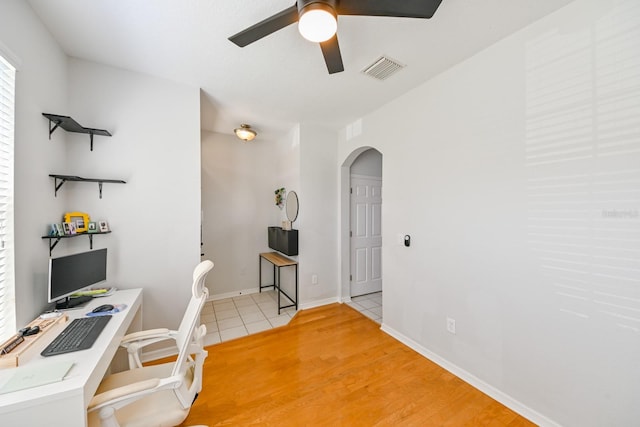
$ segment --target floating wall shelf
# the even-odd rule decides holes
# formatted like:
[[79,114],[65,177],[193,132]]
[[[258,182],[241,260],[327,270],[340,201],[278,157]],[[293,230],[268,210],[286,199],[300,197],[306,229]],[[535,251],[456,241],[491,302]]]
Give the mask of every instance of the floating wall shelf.
[[57,198],[57,192],[64,183],[68,181],[81,182],[95,182],[99,184],[99,197],[102,198],[102,183],[113,183],[124,184],[127,182],[123,180],[110,179],[92,178],[85,178],[77,176],[64,175],[54,174],[49,174],[50,177],[54,178],[54,187],[55,189],[54,194]]
[[81,236],[88,236],[90,243],[90,250],[94,249],[93,248],[93,235],[106,234],[111,233],[111,231],[105,231],[107,232],[84,233],[80,233],[71,235],[57,236],[42,236],[42,239],[49,239],[50,255],[51,256],[53,250],[60,240],[66,238],[71,238]]
[[108,136],[113,136],[107,130],[83,127],[72,118],[68,116],[64,116],[47,113],[42,113],[45,117],[49,119],[49,140],[53,132],[59,127],[69,132],[89,134],[90,136],[90,150],[93,151],[93,135]]

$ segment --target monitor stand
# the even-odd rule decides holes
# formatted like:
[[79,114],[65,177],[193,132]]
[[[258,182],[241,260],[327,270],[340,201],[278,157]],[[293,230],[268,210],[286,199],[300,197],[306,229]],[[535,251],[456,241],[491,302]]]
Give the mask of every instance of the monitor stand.
[[92,296],[80,296],[78,297],[70,298],[68,297],[56,302],[56,306],[55,309],[58,310],[69,309],[83,306],[87,304],[88,302],[92,300]]

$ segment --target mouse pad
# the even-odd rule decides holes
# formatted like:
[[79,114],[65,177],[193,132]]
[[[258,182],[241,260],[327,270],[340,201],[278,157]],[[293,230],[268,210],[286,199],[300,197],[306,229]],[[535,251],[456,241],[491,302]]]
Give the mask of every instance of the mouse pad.
[[90,312],[86,313],[86,316],[91,317],[98,316],[111,315],[124,310],[127,308],[127,304],[114,304],[114,308],[111,310],[100,312]]

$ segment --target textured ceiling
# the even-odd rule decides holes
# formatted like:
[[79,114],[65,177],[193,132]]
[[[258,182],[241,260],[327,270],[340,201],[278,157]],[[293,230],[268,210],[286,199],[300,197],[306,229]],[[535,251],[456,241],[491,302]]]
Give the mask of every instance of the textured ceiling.
[[[304,40],[300,35],[293,24],[242,49],[228,41],[228,37],[293,4],[291,0],[30,0],[32,7],[68,55],[164,78],[201,88],[204,93],[202,128],[228,134],[241,123],[250,123],[264,139],[275,138],[289,130],[293,124],[300,122],[322,123],[337,129],[368,113],[517,30],[573,1],[571,0],[444,0],[431,20],[399,18],[348,16],[338,18],[338,35],[345,72],[328,75],[319,45]],[[404,69],[383,82],[364,75],[360,71],[383,54],[406,65]]]

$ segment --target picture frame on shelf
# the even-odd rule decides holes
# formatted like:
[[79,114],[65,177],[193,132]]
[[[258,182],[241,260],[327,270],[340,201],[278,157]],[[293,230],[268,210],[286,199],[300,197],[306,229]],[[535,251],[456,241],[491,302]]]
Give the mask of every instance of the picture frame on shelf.
[[103,220],[102,220],[98,222],[98,226],[99,230],[101,233],[108,232],[110,231],[107,221]]
[[75,227],[76,233],[82,233],[87,231],[87,225],[90,220],[90,218],[88,214],[81,212],[67,212],[64,216],[64,222],[74,223]]
[[70,235],[74,235],[77,234],[77,227],[75,222],[69,222],[69,233]]
[[71,235],[70,226],[71,223],[69,222],[64,222],[62,223],[63,235]]
[[48,236],[53,237],[57,237],[60,235],[59,232],[59,225],[54,223],[55,224],[50,224],[48,235]]
[[92,221],[87,224],[87,229],[88,233],[96,233],[98,232],[98,228],[97,223]]

